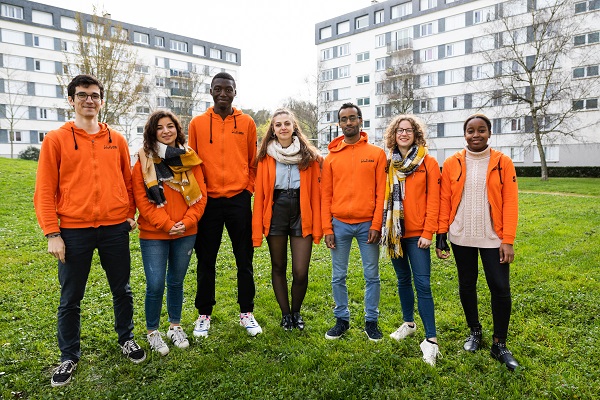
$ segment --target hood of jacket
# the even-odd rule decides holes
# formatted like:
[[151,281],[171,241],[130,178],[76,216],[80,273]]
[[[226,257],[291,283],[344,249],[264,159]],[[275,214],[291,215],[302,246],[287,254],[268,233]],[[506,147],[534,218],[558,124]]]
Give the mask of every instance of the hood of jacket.
[[344,135],[336,137],[328,146],[328,150],[331,152],[338,152],[349,146],[368,144],[368,136],[366,132],[361,131],[359,140],[353,144],[347,144],[344,140],[345,136]]

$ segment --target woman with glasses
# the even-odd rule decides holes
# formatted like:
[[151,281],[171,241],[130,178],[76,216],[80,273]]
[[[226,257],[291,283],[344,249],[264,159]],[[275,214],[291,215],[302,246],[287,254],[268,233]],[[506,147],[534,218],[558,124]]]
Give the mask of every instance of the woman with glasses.
[[167,336],[177,348],[189,347],[187,336],[180,325],[183,297],[183,284],[196,238],[197,224],[204,211],[207,199],[204,177],[200,166],[202,162],[194,150],[185,145],[185,138],[180,122],[171,111],[159,110],[152,114],[145,125],[143,147],[138,153],[139,159],[133,170],[133,186],[136,205],[139,211],[138,221],[140,246],[146,279],[145,313],[148,340],[152,349],[163,356],[169,354],[169,348],[162,338],[163,334],[159,330],[161,309],[166,277],[168,318],[170,323]]
[[[308,274],[313,242],[318,244],[322,236],[320,209],[320,156],[317,149],[312,145],[301,131],[295,116],[289,110],[279,109],[273,114],[269,128],[262,141],[257,156],[257,169],[252,227],[253,246],[260,247],[264,234],[268,244],[272,266],[272,284],[276,299],[282,312],[281,326],[287,331],[294,329],[304,330],[305,323],[300,313],[301,307],[308,287]],[[292,260],[291,308],[289,300],[286,273],[288,236],[290,244]]]
[[403,324],[389,336],[398,341],[415,334],[417,327],[414,317],[414,296],[412,284],[413,279],[417,294],[418,309],[425,331],[425,339],[420,345],[424,361],[433,366],[440,351],[437,342],[433,300],[430,282],[430,269],[431,265],[430,248],[433,234],[436,233],[439,207],[440,175],[438,161],[427,153],[424,124],[413,115],[399,115],[392,120],[385,132],[385,139],[388,152],[388,175],[386,187],[382,233],[382,241],[383,251],[390,256],[397,276],[397,283],[403,318]]
[[507,366],[508,370],[514,370],[519,365],[506,346],[506,342],[511,310],[511,297],[509,277],[509,267],[514,258],[513,243],[515,239],[518,216],[518,190],[514,165],[509,157],[489,147],[488,142],[491,135],[491,121],[484,114],[474,114],[467,118],[463,125],[466,148],[456,153],[444,162],[441,187],[439,225],[436,241],[436,253],[439,258],[448,258],[450,249],[447,243],[447,238],[451,242],[458,273],[460,299],[470,331],[464,345],[464,350],[473,352],[479,349],[482,343],[482,326],[479,319],[477,294],[478,258],[481,258],[486,279],[491,295],[491,306],[494,332],[491,356]]

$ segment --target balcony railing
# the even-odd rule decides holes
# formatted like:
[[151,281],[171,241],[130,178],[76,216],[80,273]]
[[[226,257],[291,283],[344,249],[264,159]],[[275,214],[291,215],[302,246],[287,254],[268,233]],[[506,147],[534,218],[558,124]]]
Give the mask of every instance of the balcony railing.
[[399,40],[390,42],[387,46],[387,53],[390,54],[398,51],[407,50],[412,50],[413,46],[413,39],[411,38],[406,38]]
[[171,93],[171,96],[180,97],[191,97],[191,90],[187,89],[176,88],[172,88],[170,89]]

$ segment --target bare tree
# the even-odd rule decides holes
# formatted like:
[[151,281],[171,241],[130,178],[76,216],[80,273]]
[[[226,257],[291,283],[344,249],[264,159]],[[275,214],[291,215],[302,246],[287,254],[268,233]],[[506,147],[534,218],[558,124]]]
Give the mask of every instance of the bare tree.
[[170,68],[167,73],[166,81],[168,82],[168,96],[167,105],[171,110],[180,120],[186,134],[190,123],[203,96],[209,93],[210,85],[207,81],[209,74],[208,66],[198,65],[193,65],[191,70]]
[[510,114],[516,124],[523,124],[522,144],[534,144],[540,156],[542,180],[548,180],[548,170],[544,146],[566,137],[577,139],[582,128],[590,127],[576,117],[583,107],[579,99],[585,99],[591,95],[597,98],[599,83],[598,75],[579,80],[573,78],[574,71],[570,65],[598,65],[597,51],[579,50],[575,45],[581,32],[585,38],[585,20],[573,16],[574,4],[573,0],[537,0],[537,8],[524,9],[528,3],[521,0],[513,0],[503,4],[497,17],[490,25],[490,33],[494,38],[495,48],[483,52],[487,62],[494,65],[494,79],[496,89],[490,97],[494,105],[503,106],[504,115]]
[[146,77],[136,71],[137,59],[137,52],[128,40],[128,32],[111,20],[109,15],[99,16],[94,8],[94,13],[89,17],[81,14],[77,14],[77,43],[74,53],[65,52],[66,74],[58,78],[65,89],[74,76],[82,73],[94,75],[104,86],[104,106],[97,117],[101,121],[113,125],[120,125],[120,118],[124,115],[136,112],[135,107],[145,94],[143,89],[146,84]]
[[305,132],[310,139],[316,142],[315,145],[318,147],[326,146],[332,138],[330,134],[323,141],[323,136],[327,131],[331,131],[331,127],[335,124],[335,120],[331,118],[331,112],[330,108],[333,103],[338,100],[338,94],[336,90],[330,90],[330,80],[329,73],[333,77],[332,71],[326,68],[325,62],[321,60],[318,64],[316,74],[308,77],[305,80],[308,91],[308,98],[313,100],[307,101],[306,108],[312,112],[306,112],[307,120],[314,126],[313,130]]
[[303,133],[311,140],[318,140],[319,126],[318,128],[319,120],[319,113],[317,104],[310,101],[294,99],[290,97],[284,103],[284,107],[292,111],[296,117]]
[[0,108],[0,119],[6,120],[8,133],[8,140],[10,144],[10,157],[14,159],[14,143],[17,138],[16,136],[22,134],[17,130],[20,120],[28,119],[30,102],[27,96],[27,79],[19,80],[19,70],[12,68],[10,64],[6,63],[0,69],[0,79],[4,79],[4,92],[0,94],[0,103],[4,104],[4,108]]

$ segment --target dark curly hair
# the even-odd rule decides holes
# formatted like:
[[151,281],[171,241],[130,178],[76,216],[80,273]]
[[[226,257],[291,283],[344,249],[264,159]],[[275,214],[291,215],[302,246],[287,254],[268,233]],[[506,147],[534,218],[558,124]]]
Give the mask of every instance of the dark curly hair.
[[275,117],[283,114],[287,115],[291,118],[293,126],[293,135],[299,138],[301,159],[298,165],[298,170],[306,170],[314,160],[319,160],[320,155],[319,152],[314,145],[311,144],[302,132],[295,116],[289,109],[279,109],[274,112],[271,118],[268,130],[262,140],[256,159],[256,165],[266,157],[269,143],[274,140],[277,140],[274,131],[273,121]]
[[392,120],[386,129],[384,136],[385,143],[387,148],[391,150],[397,146],[396,139],[396,131],[398,127],[401,122],[406,120],[411,124],[414,131],[414,144],[420,146],[426,146],[425,131],[425,125],[420,119],[413,115],[398,115]]
[[171,119],[176,128],[177,134],[176,143],[183,146],[187,141],[183,132],[182,126],[178,118],[171,111],[165,110],[158,110],[151,114],[148,119],[144,128],[143,141],[143,148],[146,155],[151,156],[156,154],[157,150],[157,126],[160,119],[167,117]]

